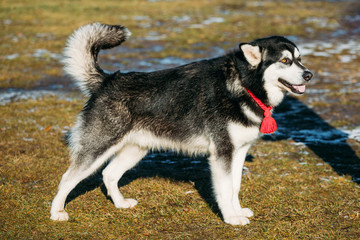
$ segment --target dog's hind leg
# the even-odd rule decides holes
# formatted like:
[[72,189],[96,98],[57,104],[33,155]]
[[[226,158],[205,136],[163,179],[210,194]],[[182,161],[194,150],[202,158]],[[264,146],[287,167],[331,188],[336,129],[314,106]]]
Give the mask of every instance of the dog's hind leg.
[[[51,213],[51,220],[64,221],[68,220],[68,215],[64,209],[66,199],[69,193],[83,180],[92,174],[106,162],[109,158],[115,154],[119,147],[117,146],[113,146],[96,158],[91,156],[96,156],[92,153],[86,152],[90,149],[85,149],[81,151],[77,156],[77,160],[73,161],[68,169],[63,176],[59,185],[57,194],[53,200],[50,213]],[[83,161],[79,161],[80,157]]]
[[50,218],[53,220],[60,221],[67,221],[69,217],[67,213],[64,209],[65,202],[68,195],[76,186],[80,181],[84,179],[92,173],[90,173],[84,172],[72,165],[69,168],[62,177],[61,181],[58,188],[58,191],[52,203],[51,210],[50,212],[51,216]]
[[110,196],[116,208],[129,208],[134,207],[138,202],[134,199],[124,198],[120,192],[118,187],[118,183],[123,174],[128,170],[135,166],[147,153],[147,149],[142,148],[136,145],[128,144],[123,147],[117,154],[103,171],[103,180],[106,187],[108,195]]

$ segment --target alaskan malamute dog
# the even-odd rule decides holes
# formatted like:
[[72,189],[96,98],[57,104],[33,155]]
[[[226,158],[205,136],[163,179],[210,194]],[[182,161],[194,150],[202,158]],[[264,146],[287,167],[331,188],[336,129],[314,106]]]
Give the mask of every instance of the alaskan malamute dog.
[[118,181],[125,172],[136,165],[147,153],[149,149],[173,149],[191,155],[208,154],[211,168],[214,194],[224,221],[233,225],[245,225],[254,214],[250,209],[240,207],[239,195],[243,165],[248,149],[259,136],[262,125],[269,125],[261,132],[270,133],[276,129],[270,110],[281,102],[287,92],[299,95],[305,93],[305,86],[312,77],[312,73],[302,64],[299,51],[295,44],[284,37],[275,36],[240,44],[238,49],[223,56],[201,61],[170,69],[152,72],[107,73],[100,68],[97,61],[98,51],[118,46],[132,34],[123,26],[109,25],[94,23],[80,28],[69,38],[64,53],[64,69],[76,82],[83,93],[89,97],[69,135],[68,141],[71,153],[71,165],[61,179],[57,194],[52,203],[51,212],[51,219],[61,221],[69,220],[64,208],[67,196],[80,182],[95,172],[107,162],[107,165],[103,171],[103,180],[109,195],[117,208],[130,208],[138,204],[136,200],[124,197],[119,191]]

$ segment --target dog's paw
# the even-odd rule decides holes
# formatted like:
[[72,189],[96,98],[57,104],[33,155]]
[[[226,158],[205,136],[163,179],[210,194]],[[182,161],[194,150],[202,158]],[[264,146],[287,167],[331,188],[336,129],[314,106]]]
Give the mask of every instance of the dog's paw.
[[67,221],[69,218],[69,216],[67,212],[63,210],[62,211],[52,212],[50,218],[51,220],[60,221]]
[[137,205],[138,202],[134,199],[127,198],[125,199],[120,202],[115,203],[115,207],[118,208],[131,208]]
[[242,208],[240,214],[242,216],[246,217],[250,218],[248,217],[253,217],[254,215],[253,211],[248,208]]
[[233,217],[229,217],[225,219],[224,218],[225,223],[227,223],[233,225],[246,225],[250,223],[250,220],[248,218],[241,216],[231,216]]

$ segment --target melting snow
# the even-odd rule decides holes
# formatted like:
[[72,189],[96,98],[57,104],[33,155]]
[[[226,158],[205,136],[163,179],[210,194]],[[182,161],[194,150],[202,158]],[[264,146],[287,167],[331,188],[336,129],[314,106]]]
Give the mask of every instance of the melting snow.
[[319,41],[313,41],[306,43],[302,43],[298,44],[299,49],[302,55],[310,55],[326,57],[330,57],[335,54],[340,54],[345,51],[348,53],[343,55],[343,56],[347,56],[341,60],[345,62],[348,61],[350,57],[352,59],[357,57],[359,52],[360,52],[360,41],[358,40],[350,39],[352,40],[343,41],[341,42],[334,40],[327,42],[322,41],[318,40]]
[[350,130],[341,130],[344,132],[347,134],[348,134],[348,138],[351,139],[353,139],[359,142],[360,142],[360,126],[357,127],[357,128]]
[[49,58],[47,57],[58,60],[62,59],[62,55],[60,54],[52,53],[49,51],[45,49],[37,49],[31,56],[35,57],[36,58]]
[[6,91],[0,92],[0,105],[3,105],[16,101],[31,99],[34,100],[41,98],[45,96],[57,96],[61,98],[70,101],[74,100],[72,99],[68,93],[68,92],[63,91],[41,90],[33,90],[13,89],[9,89]]
[[12,60],[17,58],[21,55],[17,53],[13,54],[4,56],[4,58],[8,60]]

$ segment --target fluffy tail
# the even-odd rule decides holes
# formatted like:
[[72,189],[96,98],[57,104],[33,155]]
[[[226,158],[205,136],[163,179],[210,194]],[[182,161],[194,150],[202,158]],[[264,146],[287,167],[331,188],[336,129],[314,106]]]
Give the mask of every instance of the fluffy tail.
[[97,61],[98,54],[101,49],[108,49],[119,45],[127,39],[132,33],[125,27],[118,25],[109,25],[97,23],[92,23],[79,28],[69,37],[67,44],[64,50],[64,57],[63,61],[64,67],[64,71],[73,78],[80,89],[84,94],[90,96],[99,88],[108,74],[103,71],[98,64]]

